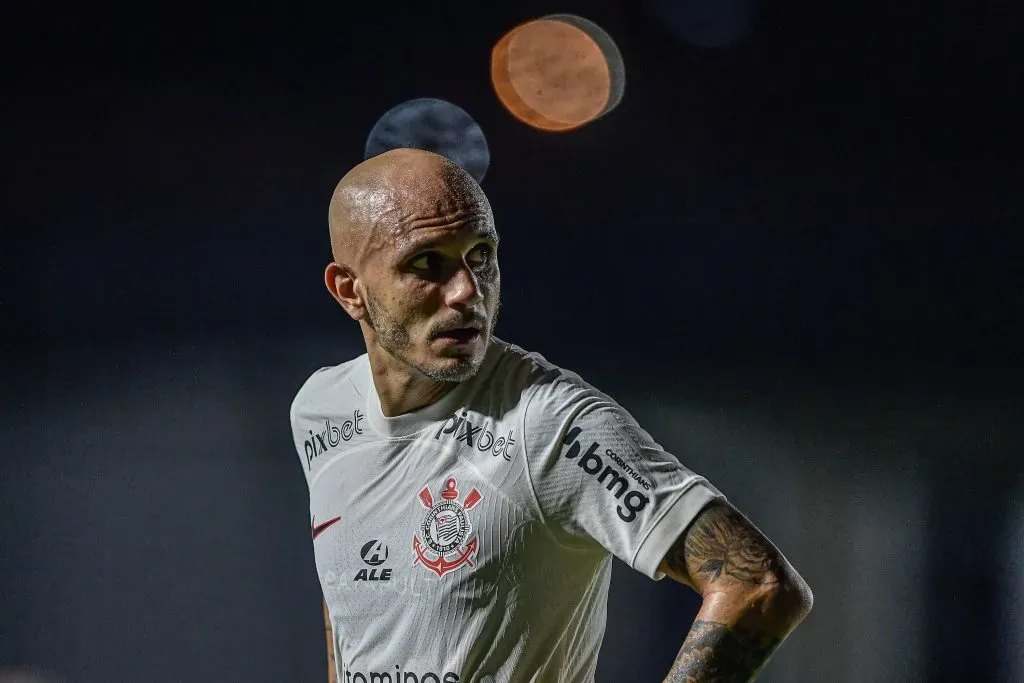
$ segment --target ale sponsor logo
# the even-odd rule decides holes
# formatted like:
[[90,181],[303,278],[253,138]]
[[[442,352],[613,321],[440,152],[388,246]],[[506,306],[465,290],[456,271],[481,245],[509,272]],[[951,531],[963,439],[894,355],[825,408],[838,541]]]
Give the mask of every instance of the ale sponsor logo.
[[373,539],[364,544],[359,552],[362,560],[369,568],[361,568],[354,577],[354,581],[390,581],[392,576],[392,569],[380,567],[387,561],[389,553],[388,546],[377,539]]

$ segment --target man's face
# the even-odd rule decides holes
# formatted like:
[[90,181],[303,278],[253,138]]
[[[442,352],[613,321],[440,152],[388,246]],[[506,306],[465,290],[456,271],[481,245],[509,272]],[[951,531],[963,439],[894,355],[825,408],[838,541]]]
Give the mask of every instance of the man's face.
[[389,354],[436,381],[457,382],[473,377],[481,365],[496,322],[500,299],[500,277],[497,259],[497,236],[489,210],[468,210],[455,220],[446,220],[442,217],[413,222],[422,225],[392,235],[374,256],[371,266],[362,280],[365,288],[366,322],[374,331],[378,344]]

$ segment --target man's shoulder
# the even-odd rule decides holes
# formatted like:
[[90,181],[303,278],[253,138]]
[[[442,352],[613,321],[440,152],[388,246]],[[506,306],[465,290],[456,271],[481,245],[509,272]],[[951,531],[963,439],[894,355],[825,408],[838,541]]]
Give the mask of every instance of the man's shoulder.
[[495,338],[495,342],[498,348],[498,355],[491,378],[491,384],[513,387],[520,390],[524,390],[554,382],[573,373],[557,365],[538,352],[527,350],[516,344]]
[[492,379],[492,385],[505,388],[528,400],[537,395],[541,401],[576,398],[586,395],[607,398],[604,394],[584,380],[579,374],[574,371],[554,363],[538,352],[527,350],[520,346],[506,341],[496,340],[501,345],[500,354]]
[[293,420],[296,414],[322,403],[334,403],[348,395],[365,396],[365,388],[362,380],[368,359],[365,353],[357,357],[339,364],[324,366],[312,372],[298,389],[292,401],[291,412]]

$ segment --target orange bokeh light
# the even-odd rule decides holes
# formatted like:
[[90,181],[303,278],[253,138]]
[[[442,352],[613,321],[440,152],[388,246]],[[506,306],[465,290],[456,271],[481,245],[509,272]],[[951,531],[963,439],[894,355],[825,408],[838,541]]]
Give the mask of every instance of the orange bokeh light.
[[539,19],[517,26],[505,34],[492,50],[491,71],[492,84],[500,101],[517,119],[535,128],[552,132],[570,131],[587,123],[604,113],[611,97],[612,77],[607,61],[598,43],[584,31],[568,23],[553,19]]

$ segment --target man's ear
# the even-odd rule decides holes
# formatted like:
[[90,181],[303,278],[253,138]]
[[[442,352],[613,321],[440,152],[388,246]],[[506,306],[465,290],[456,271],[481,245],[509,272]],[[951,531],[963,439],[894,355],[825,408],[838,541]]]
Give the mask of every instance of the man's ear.
[[325,285],[332,296],[345,310],[353,320],[359,321],[366,317],[366,302],[360,292],[361,288],[354,273],[350,267],[336,262],[330,262],[325,269]]

